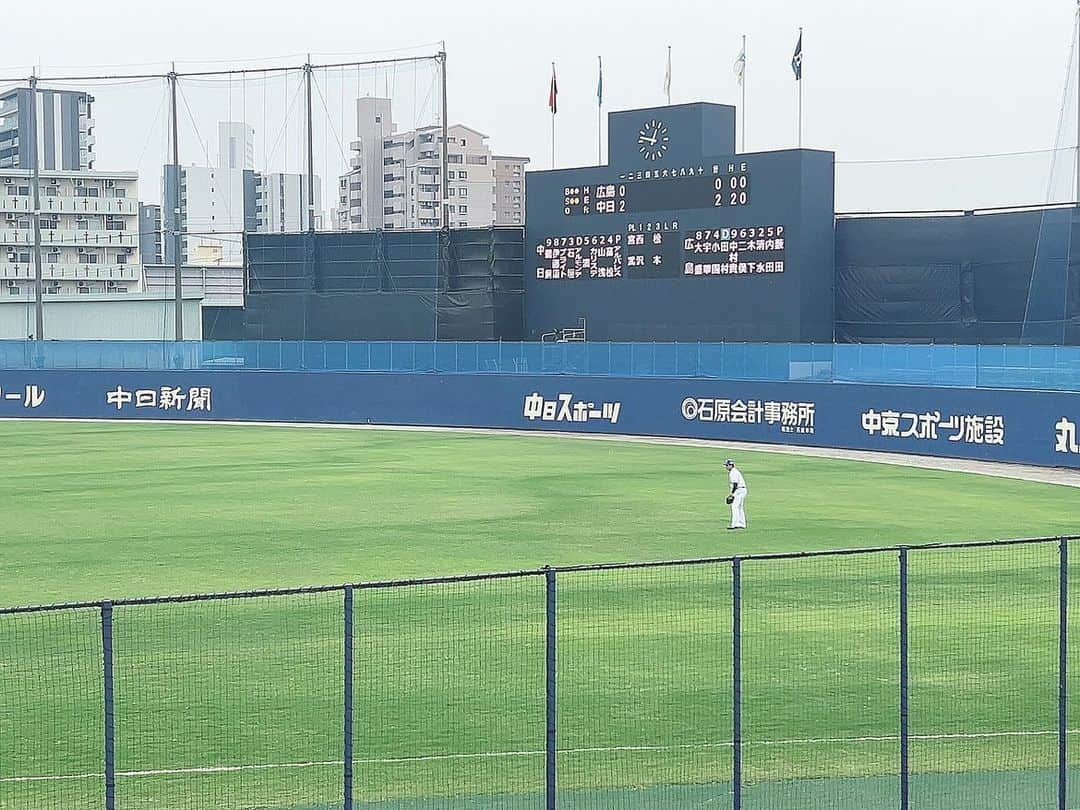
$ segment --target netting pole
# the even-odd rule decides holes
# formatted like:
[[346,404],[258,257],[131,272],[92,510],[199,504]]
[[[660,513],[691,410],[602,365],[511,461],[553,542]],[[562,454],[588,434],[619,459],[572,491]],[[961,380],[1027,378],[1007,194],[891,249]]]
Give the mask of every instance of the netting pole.
[[556,765],[557,741],[556,696],[556,571],[548,567],[545,571],[546,589],[546,767],[546,810],[556,810]]
[[343,800],[344,810],[352,810],[353,806],[353,611],[354,595],[352,586],[345,586],[344,591],[344,673],[343,681],[344,693],[344,713]]
[[1060,547],[1059,562],[1059,645],[1058,746],[1058,810],[1066,810],[1067,792],[1067,632],[1068,610],[1068,540],[1064,537],[1059,540]]
[[900,548],[899,553],[899,671],[900,707],[900,810],[908,810],[910,803],[910,783],[909,750],[910,742],[909,719],[909,659],[908,616],[908,548]]
[[733,776],[732,780],[733,800],[733,810],[741,810],[742,802],[741,709],[742,711],[741,682],[741,586],[740,559],[736,556],[732,561],[732,674],[733,683],[732,706],[732,760]]
[[179,161],[178,137],[177,76],[174,62],[167,77],[170,93],[170,117],[172,140],[172,159],[174,188],[171,202],[173,207],[173,258],[174,280],[174,338],[178,343],[183,341],[182,251],[183,247],[181,224],[182,213],[181,192],[182,173]]
[[307,61],[304,66],[306,103],[306,136],[307,158],[307,177],[308,191],[307,195],[308,217],[308,233],[314,233],[316,229],[315,215],[314,172],[313,137],[312,94],[312,67],[310,54],[308,54]]
[[103,602],[100,607],[103,657],[104,724],[104,765],[105,787],[105,810],[115,810],[115,740],[114,715],[113,643],[112,608],[111,602]]
[[37,121],[38,93],[37,85],[38,81],[36,74],[32,74],[29,80],[29,112],[30,142],[27,150],[31,155],[31,176],[33,215],[33,257],[35,277],[34,287],[35,295],[35,327],[34,334],[39,346],[43,345],[43,283],[41,233],[40,178],[40,157],[38,149]]

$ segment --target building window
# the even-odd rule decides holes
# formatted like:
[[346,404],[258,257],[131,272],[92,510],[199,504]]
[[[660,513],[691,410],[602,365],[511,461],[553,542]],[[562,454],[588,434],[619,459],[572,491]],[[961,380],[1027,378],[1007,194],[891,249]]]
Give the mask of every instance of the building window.
[[59,251],[53,251],[46,254],[46,262],[52,264],[56,264],[60,262],[60,255]]
[[450,153],[447,158],[448,163],[455,164],[461,164],[463,161],[463,155],[459,154]]
[[486,155],[469,155],[466,159],[466,163],[472,165],[487,165],[488,159]]
[[464,187],[463,187],[459,189],[459,191],[458,196],[463,197],[468,196],[468,189]]
[[449,197],[453,197],[456,196],[456,191],[458,190],[454,187],[449,187],[447,192]]
[[31,255],[28,251],[23,253],[18,253],[16,259],[17,262],[26,264],[30,263],[31,259]]
[[463,180],[468,178],[468,172],[465,170],[461,170],[459,171],[458,172],[458,178]]
[[520,223],[521,221],[521,214],[519,213],[514,213],[513,217],[513,221],[516,223]]
[[468,207],[465,205],[459,205],[458,208],[458,213],[461,214],[467,214],[468,212]]

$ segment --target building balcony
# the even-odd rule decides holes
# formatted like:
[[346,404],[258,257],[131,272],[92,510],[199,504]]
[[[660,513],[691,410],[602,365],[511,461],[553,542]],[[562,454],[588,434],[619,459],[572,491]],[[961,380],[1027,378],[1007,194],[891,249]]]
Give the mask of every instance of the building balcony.
[[[139,236],[137,231],[83,230],[61,229],[41,229],[41,243],[43,247],[56,246],[82,246],[98,248],[132,248],[138,246]],[[33,229],[8,229],[0,229],[0,245],[33,245]]]
[[129,216],[138,216],[138,200],[133,198],[47,196],[42,193],[41,198],[41,213],[107,214]]
[[[71,280],[140,282],[142,275],[142,267],[137,264],[81,264],[60,262],[62,263],[42,263],[42,276],[45,281]],[[35,275],[33,264],[0,261],[0,280],[16,280],[33,282]]]
[[6,195],[0,197],[0,213],[5,212],[12,212],[27,213],[32,210],[32,198],[28,196]]

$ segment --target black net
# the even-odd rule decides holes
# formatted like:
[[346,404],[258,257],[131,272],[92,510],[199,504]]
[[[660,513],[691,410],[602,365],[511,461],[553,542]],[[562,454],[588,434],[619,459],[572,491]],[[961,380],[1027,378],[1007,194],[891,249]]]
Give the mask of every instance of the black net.
[[355,794],[361,806],[418,810],[441,808],[543,808],[545,725],[545,602],[543,577],[533,576],[462,583],[357,590],[356,594],[355,635]]
[[1055,543],[978,548],[913,551],[910,555],[910,651],[912,807],[940,810],[975,806],[988,810],[1022,810],[1057,806],[1057,763],[1058,557]]
[[558,578],[558,806],[594,810],[609,808],[727,807],[730,803],[732,766],[731,573],[728,565],[701,565],[560,574]]
[[341,804],[343,775],[343,626],[341,592],[115,608],[114,618],[117,803],[121,808],[168,808],[178,810],[233,808],[327,808]]
[[842,810],[873,810],[896,807],[899,790],[898,568],[896,554],[882,553],[802,559],[749,561],[742,563],[743,735],[743,806],[752,810],[792,810],[809,807],[827,807]]
[[104,802],[104,736],[102,712],[103,676],[100,613],[95,609],[0,615],[0,808],[15,810],[60,810],[101,807]]

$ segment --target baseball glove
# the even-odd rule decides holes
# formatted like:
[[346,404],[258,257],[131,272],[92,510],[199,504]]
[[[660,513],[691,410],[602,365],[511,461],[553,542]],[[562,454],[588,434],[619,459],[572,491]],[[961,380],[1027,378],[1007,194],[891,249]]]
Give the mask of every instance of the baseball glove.
[[725,500],[726,504],[728,504],[728,505],[732,504],[734,500],[734,496],[732,495],[728,495]]

